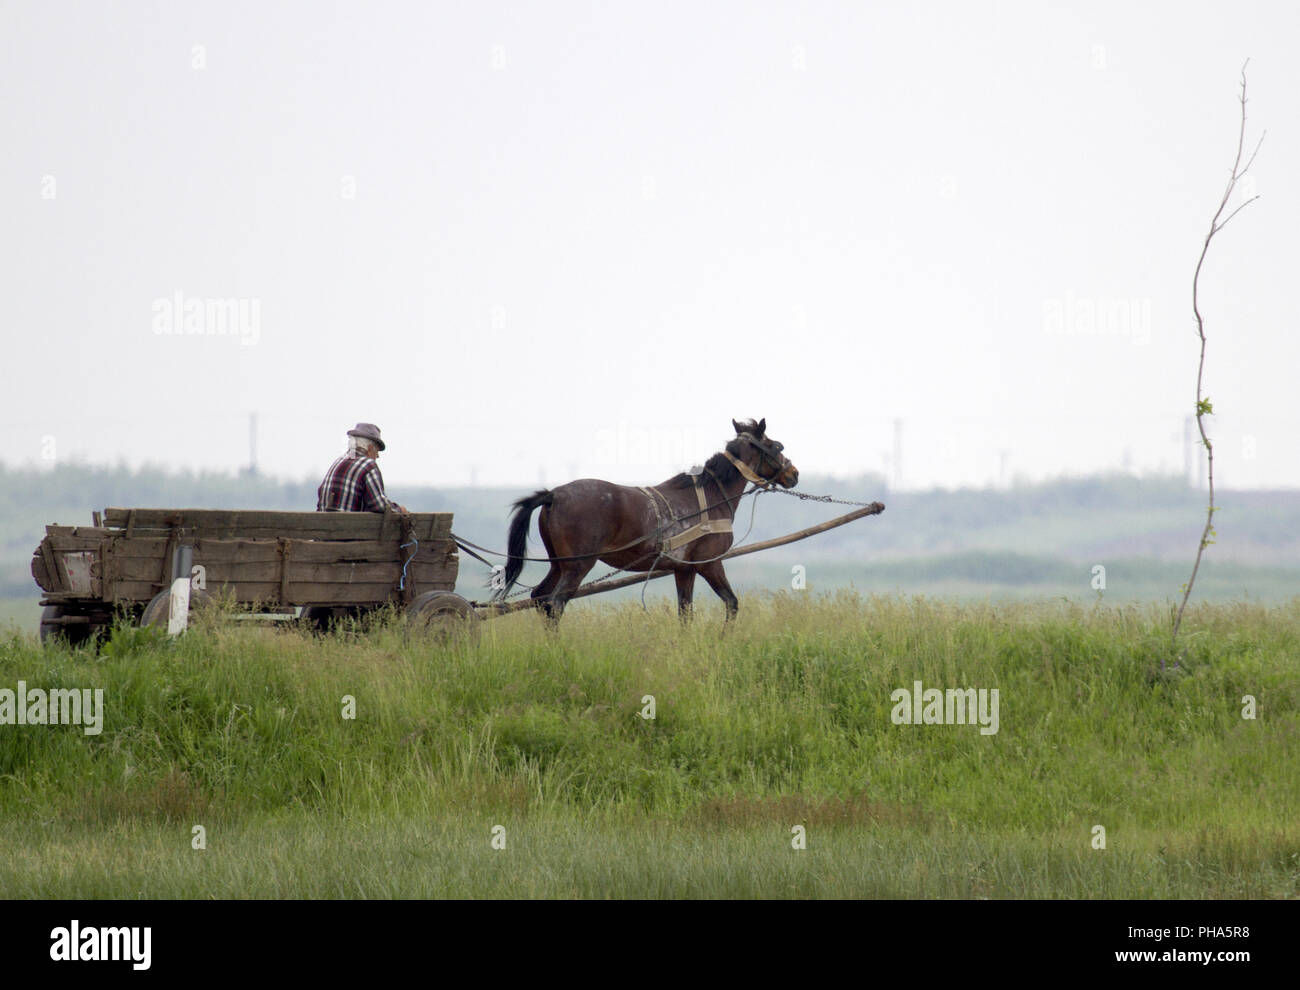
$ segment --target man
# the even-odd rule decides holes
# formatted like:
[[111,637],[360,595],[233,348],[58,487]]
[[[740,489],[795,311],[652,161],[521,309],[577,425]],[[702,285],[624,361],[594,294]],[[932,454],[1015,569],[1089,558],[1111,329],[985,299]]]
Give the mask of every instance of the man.
[[386,449],[377,426],[370,423],[359,423],[348,432],[348,452],[331,465],[318,489],[317,511],[361,511],[382,512],[389,507],[400,513],[407,513],[406,509],[386,496],[382,476],[377,463],[378,453]]

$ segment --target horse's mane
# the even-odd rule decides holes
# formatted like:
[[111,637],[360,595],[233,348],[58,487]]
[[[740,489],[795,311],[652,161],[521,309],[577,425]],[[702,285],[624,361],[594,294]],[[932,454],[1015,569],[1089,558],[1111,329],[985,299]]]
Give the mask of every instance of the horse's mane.
[[[721,484],[725,486],[740,476],[735,466],[720,452],[712,455],[705,463],[704,468],[713,474]],[[696,477],[688,473],[684,472],[675,475],[657,487],[675,489],[684,489],[693,487]]]

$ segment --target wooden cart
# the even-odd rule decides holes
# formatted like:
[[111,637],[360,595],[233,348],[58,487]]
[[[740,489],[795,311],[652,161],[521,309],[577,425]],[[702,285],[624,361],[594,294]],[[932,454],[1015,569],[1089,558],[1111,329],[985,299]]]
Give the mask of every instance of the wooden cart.
[[[390,603],[402,608],[412,625],[476,632],[478,620],[535,607],[531,598],[509,602],[471,602],[454,593],[459,563],[458,543],[451,531],[452,513],[335,513],[188,509],[111,508],[95,514],[92,527],[49,526],[32,560],[32,575],[44,592],[41,639],[60,633],[75,643],[86,639],[124,613],[143,625],[166,625],[175,548],[184,545],[193,550],[192,605],[202,609],[216,594],[269,615],[297,615],[322,626],[341,614],[359,614]],[[789,535],[729,550],[723,560],[791,543],[885,510],[875,501],[839,517]],[[667,576],[671,571],[660,570],[587,583],[576,591],[575,599]]]
[[42,640],[59,632],[74,642],[88,638],[123,613],[141,624],[166,625],[174,548],[183,544],[193,548],[192,600],[199,609],[217,595],[269,615],[290,616],[301,606],[305,618],[320,623],[344,611],[354,614],[390,603],[401,607],[414,621],[436,622],[477,617],[473,606],[454,592],[459,562],[458,548],[451,535],[452,513],[344,513],[186,509],[110,508],[94,515],[93,526],[49,526],[32,560],[32,576],[43,591]]

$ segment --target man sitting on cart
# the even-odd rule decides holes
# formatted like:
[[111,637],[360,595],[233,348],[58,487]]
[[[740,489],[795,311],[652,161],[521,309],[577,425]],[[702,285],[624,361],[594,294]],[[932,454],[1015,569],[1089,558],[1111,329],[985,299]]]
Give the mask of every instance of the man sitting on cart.
[[377,461],[378,454],[386,448],[377,425],[369,423],[360,423],[348,431],[348,452],[331,465],[318,489],[317,511],[356,511],[383,512],[388,508],[406,514],[406,509],[386,496],[383,479]]

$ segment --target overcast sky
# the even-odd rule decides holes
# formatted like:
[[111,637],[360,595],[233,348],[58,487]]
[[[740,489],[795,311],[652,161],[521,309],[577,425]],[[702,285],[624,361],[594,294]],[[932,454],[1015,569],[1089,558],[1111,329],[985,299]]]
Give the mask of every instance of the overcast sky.
[[264,474],[319,477],[359,419],[382,426],[388,484],[556,484],[582,475],[644,485],[702,460],[729,438],[731,418],[762,417],[802,472],[882,472],[906,486],[985,484],[1105,470],[1183,471],[1184,417],[1194,409],[1196,356],[1190,277],[1237,145],[1239,69],[1249,56],[1249,134],[1269,133],[1239,200],[1260,195],[1214,242],[1202,282],[1218,480],[1226,487],[1300,487],[1295,377],[1300,370],[1300,295],[1295,291],[1300,162],[1300,6],[1290,3],[262,3],[0,2],[0,315],[5,341],[0,396],[5,463],[82,461],[234,469],[249,461],[249,413],[258,413],[257,459]]

